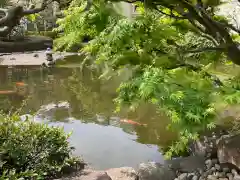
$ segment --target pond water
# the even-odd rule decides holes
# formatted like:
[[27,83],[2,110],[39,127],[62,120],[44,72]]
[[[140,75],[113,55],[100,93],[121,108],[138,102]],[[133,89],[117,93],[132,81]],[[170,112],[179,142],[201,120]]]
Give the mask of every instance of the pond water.
[[[97,73],[86,69],[61,67],[50,70],[42,69],[36,66],[30,67],[0,67],[0,108],[6,112],[18,110],[23,114],[34,114],[35,120],[49,123],[49,125],[64,127],[66,132],[72,131],[73,133],[70,139],[71,144],[76,148],[74,154],[80,156],[95,169],[104,169],[116,167],[127,166],[135,167],[142,162],[152,161],[163,162],[163,157],[161,154],[161,147],[165,147],[174,136],[172,132],[167,131],[165,127],[168,121],[166,117],[161,113],[157,113],[156,109],[152,106],[144,104],[138,108],[135,112],[130,112],[124,109],[119,113],[114,113],[115,106],[112,100],[116,95],[115,90],[119,83],[120,79],[115,78],[108,81],[99,80]],[[120,119],[129,119],[147,125],[145,126],[135,125],[127,123],[121,122]],[[53,104],[63,104],[57,107]],[[21,82],[17,86],[15,82]]]

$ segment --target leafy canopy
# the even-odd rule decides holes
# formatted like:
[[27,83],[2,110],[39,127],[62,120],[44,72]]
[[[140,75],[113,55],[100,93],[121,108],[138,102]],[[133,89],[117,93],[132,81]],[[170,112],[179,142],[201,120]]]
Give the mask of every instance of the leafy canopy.
[[[85,61],[94,62],[102,69],[104,75],[111,74],[113,71],[118,72],[127,67],[132,73],[132,77],[127,81],[122,83],[118,89],[119,96],[115,100],[118,110],[123,106],[127,105],[133,109],[141,102],[143,101],[155,104],[160,111],[164,111],[169,117],[172,120],[168,127],[176,130],[179,134],[178,141],[171,146],[165,156],[169,157],[184,152],[189,141],[197,138],[199,132],[216,127],[216,121],[219,105],[238,104],[240,99],[239,92],[239,83],[236,78],[224,80],[219,78],[213,71],[215,66],[221,66],[228,67],[234,60],[229,61],[231,47],[235,46],[237,39],[230,32],[231,27],[226,27],[223,29],[215,24],[215,30],[211,25],[216,22],[228,24],[225,17],[215,15],[214,10],[221,1],[210,2],[205,0],[199,11],[196,6],[200,1],[173,0],[169,1],[144,1],[146,3],[136,2],[138,15],[134,18],[126,18],[117,16],[116,21],[106,21],[103,28],[98,31],[92,36],[92,40],[80,51],[86,52],[86,57]],[[73,33],[83,32],[79,26],[78,28],[66,33],[64,37],[68,36],[74,38]],[[72,27],[69,21],[62,21],[60,25]],[[86,33],[91,29],[95,30],[98,23],[94,22]],[[78,22],[83,22],[79,19],[83,18],[88,22],[93,22],[79,14]],[[92,11],[88,11],[88,17],[96,13]],[[207,17],[206,14],[211,14],[211,18]],[[191,19],[188,15],[194,15]],[[99,11],[95,12],[100,15]],[[181,8],[185,11],[181,12]],[[107,10],[102,7],[99,8]]]

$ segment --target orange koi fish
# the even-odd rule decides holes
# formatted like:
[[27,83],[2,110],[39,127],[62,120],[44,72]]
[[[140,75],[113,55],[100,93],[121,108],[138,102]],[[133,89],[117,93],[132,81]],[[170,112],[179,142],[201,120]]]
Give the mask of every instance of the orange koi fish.
[[119,121],[125,123],[129,124],[143,126],[147,126],[147,124],[142,124],[132,120],[126,119],[122,119]]
[[27,85],[23,82],[16,82],[15,84],[18,86],[24,86]]
[[2,95],[5,95],[14,94],[15,92],[16,91],[8,90],[4,90],[0,91],[1,96]]

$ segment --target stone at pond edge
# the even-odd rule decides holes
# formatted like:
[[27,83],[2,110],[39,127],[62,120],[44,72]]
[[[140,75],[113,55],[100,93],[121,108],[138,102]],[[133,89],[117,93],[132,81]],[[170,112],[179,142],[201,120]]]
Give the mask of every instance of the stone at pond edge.
[[55,180],[112,180],[110,176],[104,171],[98,171],[88,170],[84,170],[82,171],[81,171],[74,175],[75,174],[69,175],[69,176],[58,179]]
[[199,156],[195,156],[181,157],[171,160],[164,161],[167,166],[175,171],[185,172],[190,173],[196,171],[196,170],[201,171],[205,168],[205,157],[200,155]]
[[229,163],[234,165],[240,169],[240,135],[236,135],[234,136],[223,136],[218,140],[217,145],[217,152],[218,158],[220,163]]
[[189,145],[189,149],[191,153],[191,155],[201,155],[205,156],[209,158],[210,157],[215,157],[217,156],[217,152],[216,141],[223,135],[228,133],[221,127],[217,127],[213,130],[204,132],[199,139],[199,140],[191,142]]
[[176,176],[175,172],[166,166],[159,163],[153,162],[149,162],[147,163],[141,163],[138,168],[138,176],[139,180],[173,180]]
[[180,180],[187,180],[188,176],[188,174],[186,173],[181,174],[178,178]]
[[81,176],[77,179],[75,180],[112,180],[110,176],[105,172],[101,171],[95,171],[93,172],[92,172],[86,175],[82,176]]
[[137,179],[137,174],[135,170],[131,167],[122,167],[120,168],[113,168],[106,171],[109,176],[110,176],[112,180],[133,180]]

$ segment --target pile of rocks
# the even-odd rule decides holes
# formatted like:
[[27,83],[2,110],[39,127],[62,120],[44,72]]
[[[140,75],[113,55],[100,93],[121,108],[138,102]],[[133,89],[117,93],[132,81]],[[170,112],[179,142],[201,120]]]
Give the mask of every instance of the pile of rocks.
[[216,179],[223,180],[240,180],[240,176],[238,172],[240,168],[240,150],[239,152],[240,146],[240,135],[230,135],[227,133],[222,131],[218,131],[221,133],[212,132],[203,136],[197,141],[192,143],[190,147],[192,156],[197,156],[202,155],[206,159],[204,168],[199,168],[197,170],[190,172],[183,172],[177,173],[177,178],[175,179],[182,180],[218,180]]
[[221,165],[218,160],[219,159],[207,159],[205,162],[205,168],[203,169],[199,169],[193,172],[189,173],[178,173],[178,174],[177,178],[174,179],[178,180],[240,180],[240,176],[235,168],[231,168],[226,165]]

